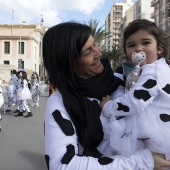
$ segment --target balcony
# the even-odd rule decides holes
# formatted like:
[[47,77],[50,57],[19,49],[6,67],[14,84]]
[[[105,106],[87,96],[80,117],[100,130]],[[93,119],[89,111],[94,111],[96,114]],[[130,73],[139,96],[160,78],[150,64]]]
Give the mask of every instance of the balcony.
[[151,3],[151,7],[154,7],[155,0],[152,0]]

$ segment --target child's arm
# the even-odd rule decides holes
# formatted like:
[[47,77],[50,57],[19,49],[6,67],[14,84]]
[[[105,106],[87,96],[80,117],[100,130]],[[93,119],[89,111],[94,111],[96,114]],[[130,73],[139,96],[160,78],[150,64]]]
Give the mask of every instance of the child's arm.
[[103,111],[103,114],[107,117],[111,117],[112,115],[117,116],[125,116],[134,114],[138,113],[142,110],[146,108],[149,104],[151,104],[155,97],[159,94],[160,94],[160,90],[157,80],[155,80],[156,75],[152,72],[147,72],[139,77],[138,81],[137,81],[132,89],[121,97],[116,98],[118,99],[108,101],[108,97],[104,98],[103,99],[101,104],[100,105]]

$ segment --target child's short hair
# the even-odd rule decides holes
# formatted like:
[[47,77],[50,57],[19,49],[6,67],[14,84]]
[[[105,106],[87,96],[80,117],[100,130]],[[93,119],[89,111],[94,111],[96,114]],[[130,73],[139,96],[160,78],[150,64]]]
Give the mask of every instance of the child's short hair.
[[128,26],[124,29],[123,40],[123,46],[125,54],[126,52],[126,41],[129,37],[130,36],[139,30],[143,30],[148,32],[149,34],[154,36],[156,41],[157,41],[157,48],[162,48],[163,51],[162,52],[161,57],[165,57],[167,50],[167,41],[165,32],[162,31],[164,30],[159,29],[155,23],[146,19],[138,19],[136,20],[135,20],[129,23]]

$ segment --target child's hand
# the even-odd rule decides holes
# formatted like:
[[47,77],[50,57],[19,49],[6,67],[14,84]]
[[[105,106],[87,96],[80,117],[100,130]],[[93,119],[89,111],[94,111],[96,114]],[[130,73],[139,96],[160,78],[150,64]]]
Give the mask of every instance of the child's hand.
[[99,105],[101,109],[102,109],[106,102],[108,102],[110,100],[110,96],[108,94],[106,97],[102,97],[102,99]]

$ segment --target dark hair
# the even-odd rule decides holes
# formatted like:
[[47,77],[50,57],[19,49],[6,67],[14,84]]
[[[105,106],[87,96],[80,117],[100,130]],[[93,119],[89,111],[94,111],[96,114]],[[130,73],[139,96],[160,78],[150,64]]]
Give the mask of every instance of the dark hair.
[[82,48],[88,39],[91,33],[91,31],[90,27],[84,24],[82,24],[74,22],[65,22],[52,27],[46,32],[43,38],[43,61],[49,76],[49,80],[51,84],[52,83],[55,88],[59,82],[64,82],[72,86],[74,83],[75,85],[74,76],[74,69],[75,61],[81,56],[81,52]]
[[139,30],[143,30],[148,32],[149,34],[154,36],[156,41],[157,41],[157,48],[162,48],[163,51],[161,55],[165,56],[167,51],[167,43],[166,36],[165,32],[164,32],[158,28],[156,24],[155,23],[150,21],[146,19],[138,19],[136,20],[135,20],[129,23],[129,25],[124,29],[123,42],[124,51],[126,54],[126,41],[129,37],[130,36]]
[[31,76],[31,78],[32,78],[34,74],[35,74],[38,81],[39,83],[39,77],[37,72],[33,72]]
[[22,81],[23,81],[23,79],[27,80],[28,82],[27,77],[27,73],[24,71],[22,70],[17,72],[17,77],[19,77],[20,78],[19,74],[20,75],[21,72],[22,74],[22,78],[21,76]]
[[17,72],[14,68],[12,71],[11,69],[11,74],[17,74]]

